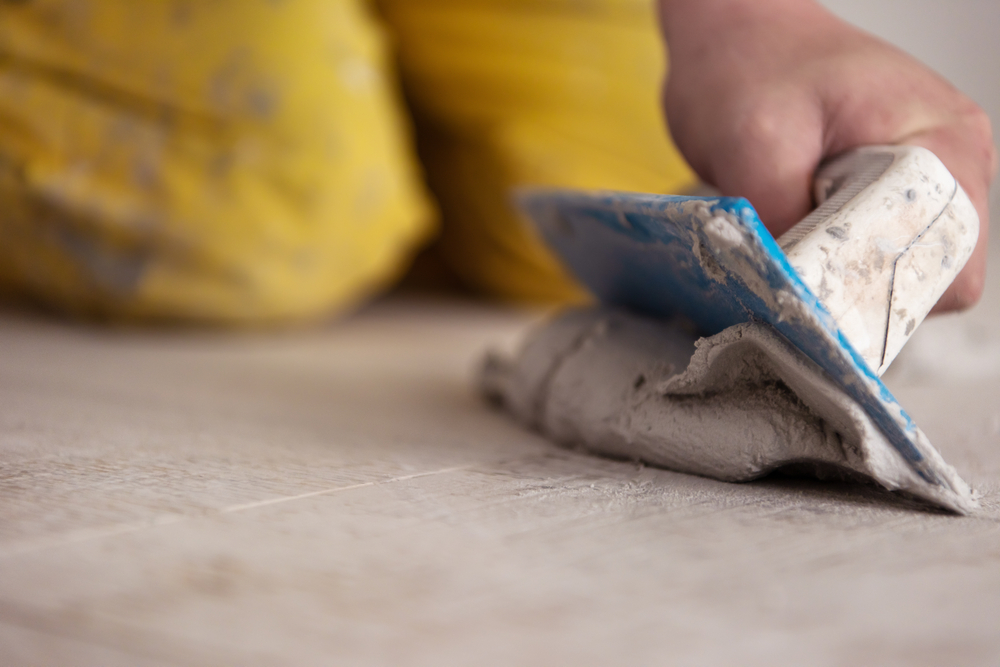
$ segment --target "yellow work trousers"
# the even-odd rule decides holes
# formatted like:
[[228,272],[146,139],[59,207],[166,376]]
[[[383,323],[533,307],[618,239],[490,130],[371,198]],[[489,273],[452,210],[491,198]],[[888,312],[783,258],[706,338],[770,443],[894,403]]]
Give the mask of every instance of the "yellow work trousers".
[[[694,180],[668,139],[656,102],[665,59],[655,32],[651,2],[642,0],[387,0],[375,5],[359,0],[35,0],[0,3],[0,291],[75,315],[123,320],[169,320],[252,324],[317,318],[346,307],[402,275],[416,249],[440,232],[442,255],[460,278],[481,291],[510,299],[552,302],[580,300],[583,295],[512,210],[508,193],[519,184],[541,184],[663,192],[680,191]],[[401,80],[413,119],[402,103]],[[422,163],[415,156],[413,124]]]

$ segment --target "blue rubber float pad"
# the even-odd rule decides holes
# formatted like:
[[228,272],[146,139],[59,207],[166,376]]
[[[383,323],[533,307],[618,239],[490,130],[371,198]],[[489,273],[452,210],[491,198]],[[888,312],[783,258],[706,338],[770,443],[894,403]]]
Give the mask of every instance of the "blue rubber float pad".
[[655,317],[686,316],[703,335],[713,335],[734,324],[755,320],[769,323],[828,374],[864,409],[900,454],[926,482],[952,488],[923,452],[925,439],[891,393],[846,340],[825,308],[804,284],[747,199],[737,198],[706,198],[611,192],[586,192],[570,190],[534,189],[519,191],[516,202],[567,267],[601,302]]

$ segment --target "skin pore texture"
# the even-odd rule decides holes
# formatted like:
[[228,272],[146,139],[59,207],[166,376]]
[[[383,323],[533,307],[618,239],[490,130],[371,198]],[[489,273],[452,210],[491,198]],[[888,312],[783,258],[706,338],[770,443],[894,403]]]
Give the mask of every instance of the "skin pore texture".
[[908,144],[928,148],[941,159],[971,198],[980,218],[980,236],[972,258],[935,307],[936,312],[968,308],[979,299],[985,283],[989,186],[998,166],[987,114],[945,80],[899,50],[842,21],[811,0],[659,0],[661,24],[670,52],[670,76],[664,88],[664,106],[674,141],[701,178],[727,195],[747,197],[776,238],[812,208],[810,189],[813,174],[822,160],[861,145]]

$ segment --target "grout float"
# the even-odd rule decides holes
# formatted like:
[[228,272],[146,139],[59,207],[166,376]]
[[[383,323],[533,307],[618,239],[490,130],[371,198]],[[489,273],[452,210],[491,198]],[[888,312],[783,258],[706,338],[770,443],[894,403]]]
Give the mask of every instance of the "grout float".
[[944,473],[951,489],[926,482],[905,462],[863,410],[816,365],[767,325],[751,322],[731,326],[715,336],[698,339],[679,322],[647,319],[614,310],[596,308],[570,311],[534,331],[514,359],[489,356],[479,379],[484,395],[506,407],[520,422],[566,446],[577,446],[601,454],[634,459],[670,469],[734,482],[752,480],[779,468],[802,463],[841,468],[869,477],[887,489],[906,492],[927,502],[964,514],[978,507],[974,492],[938,455],[921,431],[916,434]]

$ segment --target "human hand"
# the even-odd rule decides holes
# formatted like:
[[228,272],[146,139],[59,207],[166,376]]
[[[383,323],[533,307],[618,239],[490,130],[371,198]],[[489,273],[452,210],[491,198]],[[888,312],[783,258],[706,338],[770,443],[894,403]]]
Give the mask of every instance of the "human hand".
[[811,181],[818,164],[825,158],[861,145],[906,144],[921,146],[933,151],[955,176],[972,201],[980,217],[980,234],[976,249],[957,279],[939,300],[934,312],[967,308],[977,302],[985,285],[989,187],[998,165],[987,114],[945,80],[899,50],[842,21],[811,0],[660,0],[661,22],[670,53],[670,75],[664,91],[664,105],[674,141],[700,177],[727,195],[748,197],[776,238],[808,213],[812,206]]

